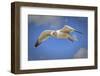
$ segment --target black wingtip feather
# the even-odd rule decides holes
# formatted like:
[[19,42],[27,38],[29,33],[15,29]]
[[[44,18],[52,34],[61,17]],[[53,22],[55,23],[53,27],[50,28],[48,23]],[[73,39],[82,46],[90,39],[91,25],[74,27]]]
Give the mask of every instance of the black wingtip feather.
[[35,47],[37,48],[40,44],[38,41],[35,43]]

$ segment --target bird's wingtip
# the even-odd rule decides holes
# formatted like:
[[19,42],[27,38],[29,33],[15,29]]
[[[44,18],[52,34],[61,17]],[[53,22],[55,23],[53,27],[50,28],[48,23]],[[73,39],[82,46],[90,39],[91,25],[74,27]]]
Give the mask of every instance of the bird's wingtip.
[[41,44],[37,41],[34,46],[36,48]]
[[74,31],[80,33],[78,34],[83,34],[83,33],[77,30]]

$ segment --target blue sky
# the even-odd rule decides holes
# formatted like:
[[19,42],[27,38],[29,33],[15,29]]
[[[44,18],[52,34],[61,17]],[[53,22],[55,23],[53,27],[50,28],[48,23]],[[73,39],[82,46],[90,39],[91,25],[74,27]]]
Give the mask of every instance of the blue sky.
[[[82,17],[66,16],[55,16],[39,15],[29,15],[28,18],[28,60],[44,60],[61,59],[65,59],[82,58],[87,58],[88,44],[87,46],[88,42],[88,18],[86,17]],[[63,25],[68,25],[78,30],[84,34],[80,34],[76,32],[74,32],[71,34],[77,36],[78,40],[79,41],[72,42],[66,39],[67,40],[63,39],[58,39],[50,37],[49,39],[44,42],[37,48],[34,47],[35,43],[37,40],[41,32],[43,32],[45,30],[56,30],[60,29],[65,26]],[[84,49],[86,50],[83,51],[83,49]],[[81,48],[82,50],[80,50]],[[82,55],[79,55],[80,54]],[[76,56],[77,55],[79,56]]]

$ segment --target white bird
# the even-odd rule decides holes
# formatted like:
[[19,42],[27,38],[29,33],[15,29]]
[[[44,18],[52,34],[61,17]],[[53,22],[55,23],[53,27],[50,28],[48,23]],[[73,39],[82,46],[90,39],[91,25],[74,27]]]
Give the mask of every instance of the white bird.
[[56,30],[46,30],[42,32],[38,38],[38,39],[35,44],[35,47],[37,47],[43,42],[49,38],[49,36],[61,39],[69,39],[71,41],[76,41],[78,39],[74,37],[69,33],[76,31],[74,32],[82,33],[78,31],[71,27],[72,26],[65,25],[62,29]]

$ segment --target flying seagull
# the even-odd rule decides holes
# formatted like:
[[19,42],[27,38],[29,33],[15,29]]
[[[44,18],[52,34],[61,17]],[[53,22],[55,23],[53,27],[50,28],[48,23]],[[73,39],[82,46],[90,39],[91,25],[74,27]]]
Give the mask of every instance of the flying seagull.
[[38,38],[38,39],[35,44],[35,47],[37,47],[43,42],[49,38],[50,36],[53,37],[61,39],[67,39],[71,41],[75,41],[78,40],[69,33],[73,32],[77,32],[81,34],[83,34],[70,26],[66,25],[61,29],[57,30],[46,30],[42,32]]

